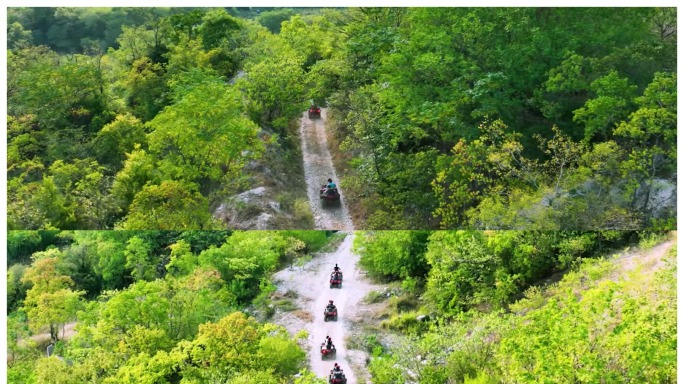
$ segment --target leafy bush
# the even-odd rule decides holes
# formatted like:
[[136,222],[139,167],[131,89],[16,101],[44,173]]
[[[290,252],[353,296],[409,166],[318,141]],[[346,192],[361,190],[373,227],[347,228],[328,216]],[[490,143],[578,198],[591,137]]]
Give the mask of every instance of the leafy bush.
[[418,335],[426,332],[429,328],[429,324],[418,320],[417,318],[420,314],[412,311],[410,312],[405,312],[394,315],[387,320],[382,321],[381,326],[388,329],[400,331],[406,334],[413,335]]
[[303,199],[296,199],[294,203],[293,210],[293,214],[297,223],[302,226],[306,226],[313,225],[313,215],[311,209],[307,200]]
[[373,276],[388,280],[402,279],[408,277],[422,278],[427,274],[428,264],[424,256],[427,244],[428,233],[424,231],[374,231],[370,232],[363,232],[357,235],[354,241],[353,250],[361,256],[359,264]]
[[306,249],[307,253],[313,253],[318,251],[322,248],[328,243],[329,239],[329,232],[325,231],[307,230],[286,230],[278,232],[284,237],[293,237],[302,241],[306,244]]
[[394,296],[388,299],[387,307],[391,309],[396,313],[407,312],[415,309],[419,306],[418,300],[415,296],[409,293],[405,293],[400,296]]

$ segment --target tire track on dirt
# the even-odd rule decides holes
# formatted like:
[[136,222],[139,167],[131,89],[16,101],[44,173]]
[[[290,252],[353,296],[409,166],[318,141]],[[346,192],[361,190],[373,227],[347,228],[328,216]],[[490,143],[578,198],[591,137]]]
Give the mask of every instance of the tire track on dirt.
[[[304,174],[309,202],[317,229],[332,230],[352,230],[353,226],[344,199],[344,186],[339,185],[339,180],[336,174],[328,146],[325,125],[327,117],[327,108],[321,108],[321,119],[309,119],[306,110],[301,117],[300,132],[304,169]],[[322,208],[319,195],[320,186],[329,178],[333,179],[338,186],[342,204],[338,207]]]

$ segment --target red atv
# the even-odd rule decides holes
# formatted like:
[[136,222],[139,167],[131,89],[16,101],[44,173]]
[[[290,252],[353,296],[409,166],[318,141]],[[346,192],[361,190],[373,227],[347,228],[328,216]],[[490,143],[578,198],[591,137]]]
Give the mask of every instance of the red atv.
[[312,104],[309,109],[308,112],[308,116],[310,119],[319,118],[321,117],[321,108],[314,104]]
[[332,273],[330,279],[330,288],[337,287],[337,288],[341,288],[342,280],[342,274],[340,273]]
[[340,195],[337,188],[327,188],[327,184],[323,184],[320,189],[319,196],[323,205],[340,205]]
[[336,348],[333,343],[332,345],[333,346],[329,349],[326,348],[325,343],[323,343],[320,348],[321,356],[321,357],[323,361],[327,356],[334,357],[336,356]]
[[326,321],[327,322],[329,318],[334,319],[332,320],[337,321],[337,315],[338,317],[337,309],[338,308],[334,307],[330,310],[329,311],[327,307],[326,308],[324,311],[324,321]]
[[347,380],[342,370],[338,371],[331,371],[330,376],[329,374],[329,379],[328,383],[331,384],[346,384]]

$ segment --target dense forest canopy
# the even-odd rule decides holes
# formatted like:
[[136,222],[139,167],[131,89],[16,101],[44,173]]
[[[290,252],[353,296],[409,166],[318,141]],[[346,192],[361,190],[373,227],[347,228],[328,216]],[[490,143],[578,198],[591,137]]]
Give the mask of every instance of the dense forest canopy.
[[372,196],[365,205],[368,228],[476,227],[493,229],[638,228],[675,220],[672,212],[662,206],[666,180],[674,184],[676,124],[676,19],[673,9],[635,8],[416,8],[350,10],[345,21],[346,49],[339,53],[343,62],[339,91],[330,95],[331,113],[339,117],[338,136],[353,154],[349,176],[356,196]]
[[[280,383],[301,371],[298,383],[319,383],[303,366],[305,353],[286,330],[273,324],[258,321],[247,313],[262,313],[270,308],[269,294],[275,289],[269,278],[274,270],[308,258],[329,242],[332,234],[324,231],[251,231],[245,232],[209,231],[10,231],[8,238],[8,381],[14,383],[121,383],[204,382],[211,380],[251,383]],[[44,357],[40,339],[33,337],[45,332],[54,343],[54,354],[60,357]],[[76,326],[76,336],[68,340],[63,339],[65,325]]]
[[671,228],[675,225],[676,187],[676,8],[368,8],[332,9],[114,8],[10,8],[8,14],[8,224],[11,229],[208,229],[221,227],[211,213],[225,198],[251,186],[245,167],[263,160],[269,149],[284,148],[296,160],[297,121],[309,100],[328,106],[328,128],[332,132],[346,199],[353,207],[358,228],[605,229]]

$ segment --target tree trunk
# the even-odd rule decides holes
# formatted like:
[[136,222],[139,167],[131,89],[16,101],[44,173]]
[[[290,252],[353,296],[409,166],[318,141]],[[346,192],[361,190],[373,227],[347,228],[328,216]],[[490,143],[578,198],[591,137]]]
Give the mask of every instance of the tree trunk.
[[56,325],[51,323],[50,326],[50,335],[53,342],[57,342],[59,340],[58,337],[58,329]]

